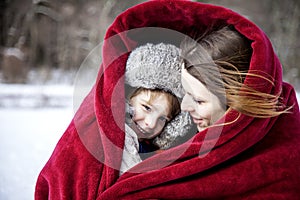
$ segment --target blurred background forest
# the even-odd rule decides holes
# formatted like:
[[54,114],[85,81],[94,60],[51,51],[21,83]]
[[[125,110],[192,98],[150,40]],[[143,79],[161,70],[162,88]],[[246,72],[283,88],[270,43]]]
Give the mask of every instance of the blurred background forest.
[[[1,0],[0,7],[0,83],[35,83],[44,84],[55,78],[55,82],[66,82],[71,84],[77,71],[84,59],[93,49],[97,45],[102,42],[106,29],[112,22],[116,16],[126,9],[136,4],[143,2],[142,0],[75,0]],[[254,22],[264,30],[270,38],[279,57],[284,67],[284,79],[293,84],[299,91],[300,87],[300,83],[299,79],[300,75],[300,41],[298,38],[300,34],[300,29],[299,25],[300,17],[300,1],[296,0],[289,0],[285,1],[277,0],[242,0],[236,1],[220,0],[202,1],[203,2],[222,5],[242,14]]]

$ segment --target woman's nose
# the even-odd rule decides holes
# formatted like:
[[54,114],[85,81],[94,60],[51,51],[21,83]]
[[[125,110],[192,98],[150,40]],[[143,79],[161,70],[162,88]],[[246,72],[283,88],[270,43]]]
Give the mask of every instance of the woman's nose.
[[190,112],[194,110],[193,103],[193,102],[192,98],[187,95],[185,95],[182,100],[181,104],[181,108],[183,111],[187,111]]

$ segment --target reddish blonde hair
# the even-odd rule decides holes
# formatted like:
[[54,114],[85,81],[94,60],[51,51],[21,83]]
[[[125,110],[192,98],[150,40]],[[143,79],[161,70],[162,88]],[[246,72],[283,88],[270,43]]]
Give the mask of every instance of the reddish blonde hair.
[[190,39],[185,40],[181,45],[182,55],[185,60],[185,69],[193,76],[203,84],[215,95],[217,96],[222,104],[228,108],[232,108],[242,113],[250,116],[263,118],[277,116],[288,111],[291,108],[287,108],[280,102],[280,94],[271,94],[260,92],[249,86],[243,84],[245,78],[247,77],[260,78],[274,85],[274,80],[267,74],[261,71],[249,71],[250,60],[252,55],[252,49],[249,40],[229,26],[227,26],[212,32],[198,39],[198,43]]

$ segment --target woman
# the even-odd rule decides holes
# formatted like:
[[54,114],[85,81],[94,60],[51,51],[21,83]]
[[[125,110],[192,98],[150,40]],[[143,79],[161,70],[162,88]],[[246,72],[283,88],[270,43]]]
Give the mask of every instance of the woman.
[[[294,199],[299,197],[300,189],[300,147],[299,109],[293,87],[282,81],[282,68],[269,40],[262,30],[246,18],[226,8],[189,1],[175,0],[152,0],[130,8],[117,17],[106,33],[103,49],[103,61],[96,84],[81,106],[70,125],[57,145],[51,157],[38,177],[35,195],[36,199],[199,199]],[[231,26],[251,43],[251,59],[247,71],[256,75],[241,77],[243,85],[238,91],[247,93],[248,89],[271,95],[272,99],[280,94],[278,111],[283,113],[273,117],[265,116],[266,112],[260,113],[265,117],[256,117],[253,108],[249,109],[221,96],[228,92],[226,86],[220,91],[211,90],[221,103],[222,117],[218,116],[208,124],[209,127],[198,125],[199,131],[186,142],[155,155],[133,167],[142,173],[126,173],[119,177],[119,171],[124,144],[124,130],[120,127],[124,126],[124,74],[129,51],[147,42],[164,42],[179,45],[186,36],[191,37],[196,33],[200,35],[226,26]],[[215,84],[206,79],[205,84],[212,88]],[[193,115],[197,124],[198,116]],[[197,64],[190,61],[192,67]],[[264,101],[268,104],[269,97]],[[232,97],[236,96],[233,90]]]
[[[191,114],[192,118],[198,129],[199,132],[212,125],[225,114],[226,110],[233,109],[238,111],[243,114],[259,118],[265,118],[274,117],[284,113],[289,113],[288,111],[292,107],[287,107],[282,103],[280,98],[281,92],[274,94],[265,93],[254,89],[264,82],[274,85],[274,81],[271,76],[259,70],[255,71],[249,69],[252,52],[250,41],[231,27],[225,26],[206,35],[198,39],[199,43],[192,40],[187,40],[182,43],[182,56],[185,58],[186,62],[182,71],[182,83],[186,93],[182,102],[182,110],[187,111]],[[251,85],[242,84],[247,76],[248,81],[253,78],[262,80]]]

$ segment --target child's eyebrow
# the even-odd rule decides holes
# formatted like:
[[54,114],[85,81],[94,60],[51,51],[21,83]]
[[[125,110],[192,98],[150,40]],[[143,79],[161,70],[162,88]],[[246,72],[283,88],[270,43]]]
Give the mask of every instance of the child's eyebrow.
[[147,104],[147,105],[152,107],[153,105],[150,101],[145,99],[141,99],[141,103],[146,104]]
[[[172,113],[170,112],[171,108],[167,105],[166,107],[168,108],[166,110],[168,111],[167,114],[164,114],[160,117],[163,117],[167,119],[168,120],[170,119],[169,115]],[[163,104],[152,104],[150,101],[149,103],[151,107],[152,105],[153,109],[159,110],[161,110],[157,107]]]

